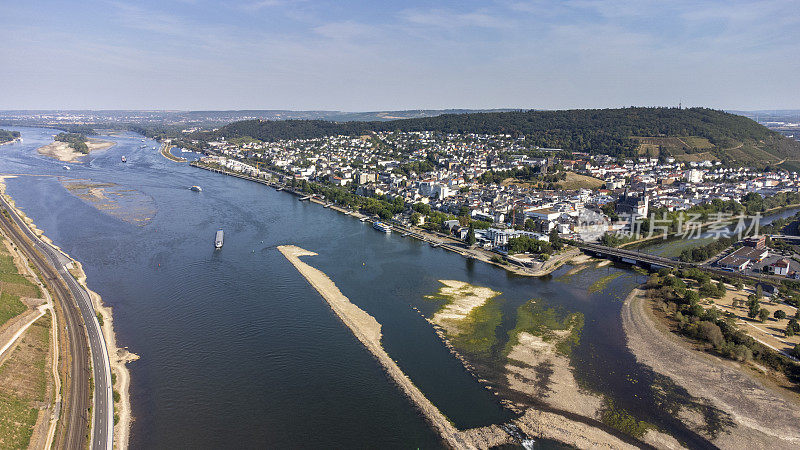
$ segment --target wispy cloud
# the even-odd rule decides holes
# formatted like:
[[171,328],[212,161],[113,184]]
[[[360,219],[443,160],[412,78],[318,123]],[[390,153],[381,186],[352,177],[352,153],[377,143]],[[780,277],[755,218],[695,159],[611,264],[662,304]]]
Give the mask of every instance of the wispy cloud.
[[249,11],[255,11],[260,10],[266,8],[278,6],[283,5],[286,3],[284,0],[259,0],[255,1],[247,2],[241,5],[241,9]]
[[513,21],[510,17],[500,17],[484,11],[477,11],[461,12],[438,9],[422,10],[420,9],[404,10],[399,15],[402,20],[412,24],[428,26],[443,29],[450,29],[466,27],[491,28],[498,29],[506,28],[510,27]]
[[315,32],[327,38],[343,40],[349,40],[375,34],[378,30],[378,28],[373,26],[351,21],[345,21],[343,22],[336,22],[328,23],[312,28]]

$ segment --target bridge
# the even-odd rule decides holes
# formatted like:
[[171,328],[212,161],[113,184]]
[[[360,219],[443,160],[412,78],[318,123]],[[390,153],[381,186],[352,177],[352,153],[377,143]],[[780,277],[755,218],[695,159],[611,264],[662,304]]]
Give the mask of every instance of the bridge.
[[694,268],[702,270],[712,275],[726,277],[730,279],[739,279],[745,282],[754,283],[766,283],[780,286],[785,277],[763,274],[756,276],[713,267],[707,265],[680,261],[655,255],[589,243],[574,243],[574,245],[590,255],[645,267],[650,269],[671,268],[683,269],[688,268]]
[[632,264],[638,264],[652,269],[667,268],[681,268],[698,267],[697,264],[678,261],[676,260],[655,255],[628,250],[589,243],[576,244],[581,250],[594,256],[606,258]]
[[800,236],[792,235],[788,235],[774,234],[772,235],[765,235],[772,239],[795,240],[800,240]]

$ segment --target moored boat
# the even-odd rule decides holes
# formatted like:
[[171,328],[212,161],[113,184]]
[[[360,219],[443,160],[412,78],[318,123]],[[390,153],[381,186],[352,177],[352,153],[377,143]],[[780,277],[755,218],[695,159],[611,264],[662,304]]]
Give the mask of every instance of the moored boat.
[[389,225],[384,223],[380,221],[377,221],[373,223],[373,228],[374,228],[379,231],[386,233],[391,233],[391,228]]

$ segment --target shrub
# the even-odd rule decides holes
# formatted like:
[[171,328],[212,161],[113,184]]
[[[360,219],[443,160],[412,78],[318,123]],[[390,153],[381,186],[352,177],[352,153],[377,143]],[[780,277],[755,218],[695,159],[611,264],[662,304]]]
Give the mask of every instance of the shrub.
[[711,343],[717,348],[721,347],[725,341],[721,331],[719,327],[713,323],[708,321],[701,321],[698,325],[698,333],[701,338]]
[[781,320],[786,318],[786,313],[782,310],[779,309],[775,311],[773,315],[776,320]]

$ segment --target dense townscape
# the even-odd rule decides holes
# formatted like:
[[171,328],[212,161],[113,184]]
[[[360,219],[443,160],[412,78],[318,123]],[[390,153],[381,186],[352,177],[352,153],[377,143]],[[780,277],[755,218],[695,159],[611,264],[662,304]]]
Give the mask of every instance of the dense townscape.
[[[478,230],[477,238],[488,246],[505,248],[510,238],[522,235],[546,239],[553,229],[566,238],[582,238],[599,223],[608,224],[607,232],[630,228],[631,221],[658,213],[681,211],[713,202],[739,202],[750,192],[768,198],[782,192],[798,192],[798,173],[725,166],[719,161],[678,161],[673,157],[619,158],[553,149],[531,148],[523,138],[506,135],[452,134],[428,132],[379,132],[356,137],[334,136],[323,138],[263,142],[250,139],[221,140],[209,142],[210,154],[204,161],[257,177],[279,172],[295,183],[314,183],[363,197],[374,198],[408,207],[382,213],[382,218],[414,222],[421,225],[447,226],[462,238],[466,237],[465,227],[470,223]],[[448,221],[467,216],[471,221]],[[596,219],[588,223],[586,216]]]

